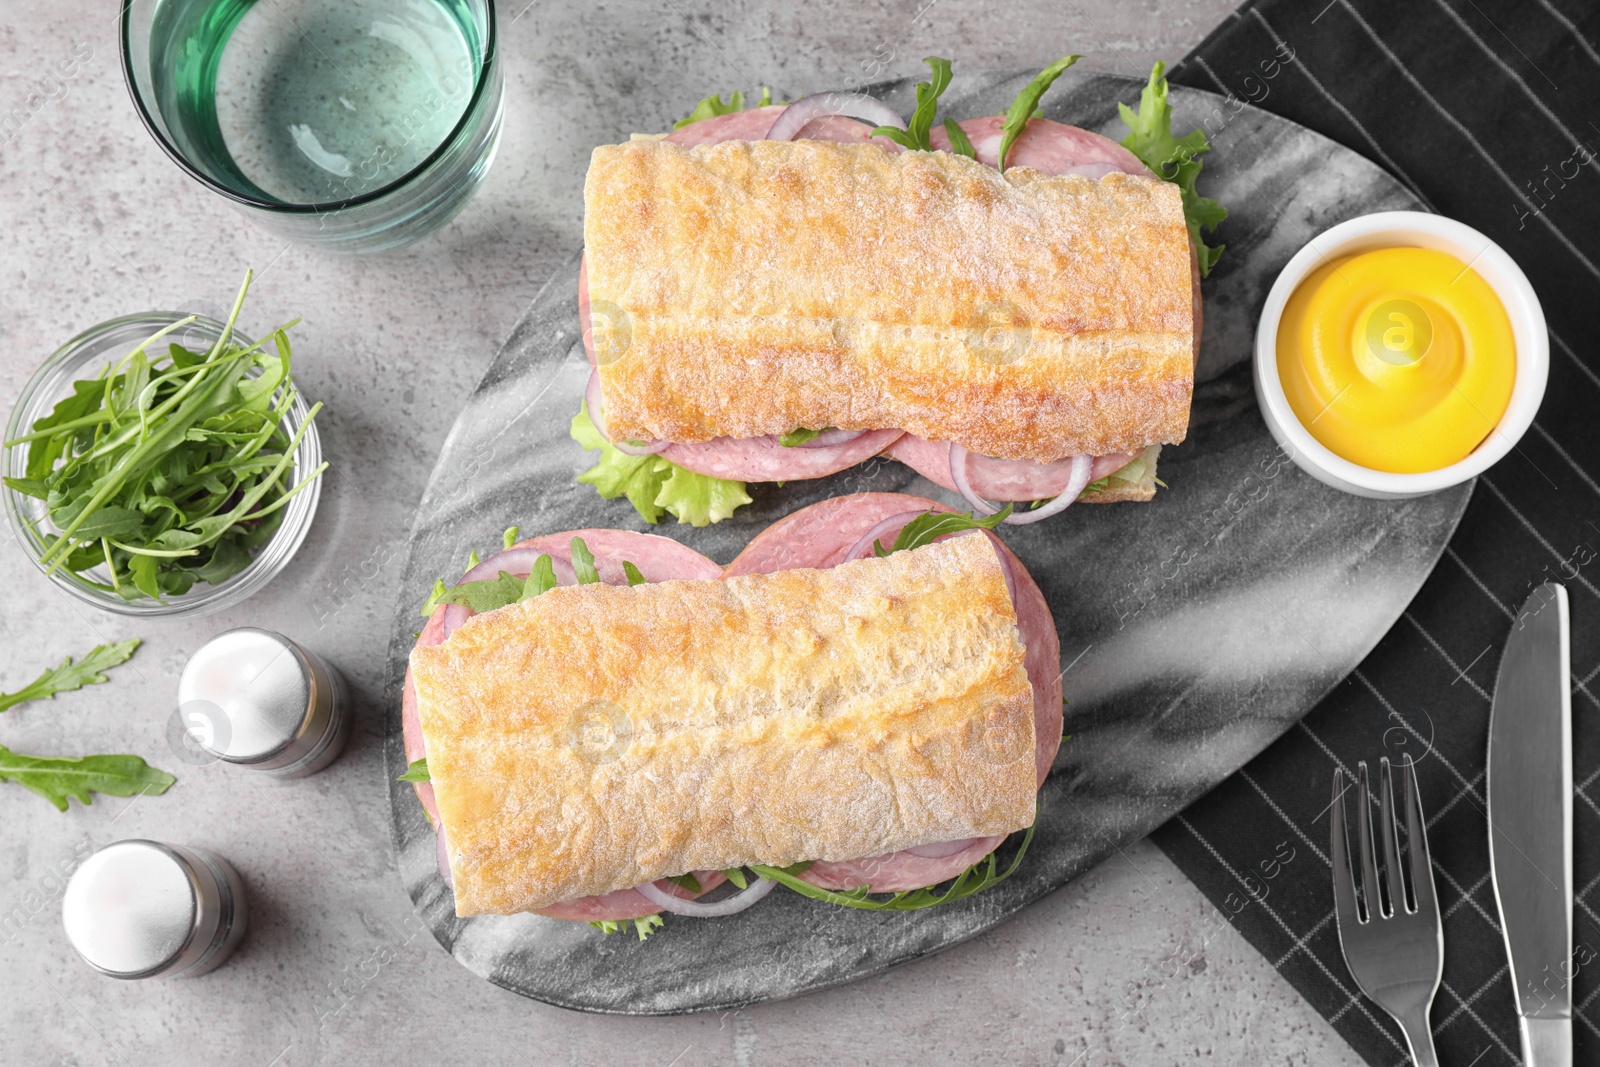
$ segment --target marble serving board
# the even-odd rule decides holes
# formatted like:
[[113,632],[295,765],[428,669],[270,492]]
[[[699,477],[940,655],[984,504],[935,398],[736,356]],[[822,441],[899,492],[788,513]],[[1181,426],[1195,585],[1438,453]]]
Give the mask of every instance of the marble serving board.
[[[1366,212],[1420,207],[1400,183],[1357,154],[1286,120],[1201,91],[1173,86],[1176,130],[1208,124],[1218,149],[1206,158],[1201,187],[1231,210],[1219,235],[1228,249],[1205,287],[1205,327],[1189,439],[1161,453],[1163,489],[1152,503],[1077,507],[1050,521],[1002,530],[1051,603],[1061,634],[1068,738],[1044,788],[1036,837],[1023,865],[1009,881],[957,903],[919,912],[871,912],[833,907],[780,889],[745,913],[715,921],[675,917],[646,942],[536,915],[460,919],[435,863],[435,839],[409,784],[390,784],[394,840],[405,889],[439,941],[462,965],[499,986],[548,1003],[591,1012],[653,1014],[724,1010],[843,983],[952,946],[1005,920],[1161,824],[1260,752],[1348,674],[1398,617],[1438,559],[1471,493],[1470,485],[1412,502],[1377,502],[1345,495],[1310,479],[1281,454],[1258,416],[1249,375],[1255,320],[1274,277],[1294,252],[1327,226]],[[404,772],[400,689],[422,602],[435,578],[459,575],[470,550],[492,551],[511,523],[528,535],[587,527],[617,527],[666,534],[725,564],[772,520],[826,497],[864,491],[903,491],[961,503],[896,462],[880,459],[824,480],[752,487],[753,505],[713,527],[645,526],[625,501],[604,501],[574,478],[595,460],[567,436],[588,375],[576,314],[577,254],[534,299],[457,419],[419,507],[393,626],[388,665],[386,759],[391,778]],[[1042,115],[1121,138],[1116,103],[1137,101],[1140,83],[1113,75],[1069,71],[1045,99]],[[1032,73],[962,74],[945,97],[944,113],[962,117],[1002,112]],[[912,89],[903,81],[872,90],[909,115]]]

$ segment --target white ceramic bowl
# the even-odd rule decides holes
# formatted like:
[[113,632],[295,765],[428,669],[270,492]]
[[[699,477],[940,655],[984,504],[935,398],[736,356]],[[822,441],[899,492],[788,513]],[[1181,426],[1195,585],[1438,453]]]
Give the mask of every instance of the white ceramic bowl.
[[[1430,213],[1399,211],[1376,213],[1348,220],[1318,235],[1289,261],[1269,291],[1256,333],[1254,379],[1258,401],[1269,431],[1298,466],[1324,483],[1356,495],[1388,499],[1410,498],[1436,492],[1476,477],[1507,454],[1531,424],[1546,390],[1549,362],[1548,334],[1541,306],[1525,274],[1504,250],[1473,227]],[[1289,406],[1278,371],[1277,338],[1281,317],[1292,292],[1311,273],[1335,257],[1396,245],[1444,251],[1469,264],[1498,295],[1510,319],[1516,347],[1516,369],[1509,405],[1495,430],[1467,457],[1447,467],[1423,473],[1395,473],[1375,470],[1342,458],[1313,438]]]

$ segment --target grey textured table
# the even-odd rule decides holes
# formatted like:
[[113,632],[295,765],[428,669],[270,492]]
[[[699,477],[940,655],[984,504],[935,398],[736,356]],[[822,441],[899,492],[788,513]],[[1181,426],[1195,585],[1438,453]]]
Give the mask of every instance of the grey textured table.
[[[332,468],[315,529],[291,572],[240,610],[191,623],[131,624],[86,612],[51,589],[14,547],[0,544],[0,690],[97,641],[139,635],[147,644],[111,684],[23,708],[0,719],[0,743],[38,755],[130,750],[181,776],[167,796],[56,810],[13,785],[0,790],[0,1064],[517,1062],[582,1064],[1215,1063],[1357,1064],[1340,1039],[1152,846],[1131,849],[989,935],[892,973],[828,992],[730,1014],[660,1020],[585,1017],[527,1001],[477,980],[448,957],[413,917],[391,857],[377,696],[399,556],[414,505],[457,408],[539,284],[580,240],[582,172],[590,144],[665,125],[707,92],[764,84],[791,93],[917,70],[930,52],[979,68],[1039,64],[1076,49],[1095,67],[1141,75],[1155,58],[1177,59],[1230,9],[1216,0],[1108,5],[1017,3],[995,12],[976,2],[687,5],[678,0],[587,8],[536,2],[502,11],[508,122],[500,156],[480,196],[450,228],[408,251],[368,260],[333,260],[271,239],[189,181],[156,148],[135,119],[116,65],[114,4],[9,5],[0,19],[0,120],[0,197],[0,407],[8,408],[38,361],[80,328],[134,309],[221,305],[249,265],[259,272],[244,324],[248,331],[297,315],[297,372],[307,393],[329,406],[319,422]],[[77,847],[139,835],[213,847],[236,862],[253,889],[253,929],[233,963],[199,980],[125,984],[96,977],[72,955],[61,933],[54,867]],[[182,662],[211,632],[249,622],[281,629],[340,664],[365,700],[349,751],[328,773],[301,783],[265,786],[223,767],[188,768],[170,756],[163,736]],[[51,76],[61,61],[90,50],[68,80]]]

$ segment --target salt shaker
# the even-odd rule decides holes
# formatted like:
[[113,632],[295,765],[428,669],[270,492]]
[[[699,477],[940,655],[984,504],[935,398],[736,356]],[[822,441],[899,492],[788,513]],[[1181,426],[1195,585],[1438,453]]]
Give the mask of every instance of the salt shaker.
[[85,961],[102,974],[127,980],[204,974],[221,964],[239,944],[247,924],[246,888],[236,870],[222,858],[206,850],[134,839],[116,842],[93,853],[73,874],[63,895],[63,924],[70,943]]
[[184,668],[179,685],[179,707],[169,726],[169,741],[199,758],[193,762],[225,761],[284,778],[303,777],[323,769],[338,756],[348,737],[350,726],[349,704],[342,679],[333,668],[283,635],[265,629],[245,627],[222,632],[196,652]]

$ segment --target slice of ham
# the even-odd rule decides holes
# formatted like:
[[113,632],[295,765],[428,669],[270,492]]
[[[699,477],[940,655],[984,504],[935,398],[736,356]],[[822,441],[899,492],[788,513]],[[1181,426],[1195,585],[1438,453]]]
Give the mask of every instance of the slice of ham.
[[[835,498],[804,508],[773,524],[754,538],[724,571],[724,576],[773,572],[798,567],[828,568],[843,562],[858,540],[876,525],[897,515],[930,510],[954,510],[932,500],[900,494],[870,493]],[[1042,786],[1059,748],[1062,725],[1062,692],[1059,635],[1047,601],[1019,559],[997,537],[994,541],[1012,570],[1019,630],[1025,647],[1025,666],[1034,690],[1036,781]],[[851,889],[866,885],[881,893],[926,887],[956,876],[999,846],[1003,836],[942,843],[859,860],[815,862],[801,877],[825,889]]]
[[[716,579],[723,569],[710,559],[667,537],[608,529],[585,529],[527,539],[489,557],[467,572],[460,581],[491,579],[502,570],[524,579],[540,554],[551,555],[559,585],[575,584],[571,563],[571,540],[581,536],[594,559],[601,581],[613,585],[626,585],[623,561],[633,563],[650,583],[679,579]],[[564,902],[540,914],[590,921],[638,919],[662,910],[631,889]],[[407,763],[426,757],[414,683],[408,667],[403,689],[402,724]],[[441,605],[433,612],[416,641],[419,646],[438,645],[475,613],[463,605]],[[413,783],[419,799],[438,831],[441,874],[450,882],[443,826],[431,782]],[[718,872],[705,872],[699,879],[703,892],[708,892],[726,879]],[[677,896],[695,897],[670,882],[660,885]]]
[[[1058,495],[1070,480],[1071,460],[1048,463],[1003,460],[972,454],[969,463],[969,480],[974,493],[984,499],[999,501],[1026,501],[1048,499]],[[908,433],[896,439],[886,451],[889,456],[911,467],[925,478],[950,491],[958,491],[951,476],[948,443],[929,441]],[[1104,477],[1120,469],[1133,459],[1132,455],[1118,453],[1095,458],[1090,481]]]

